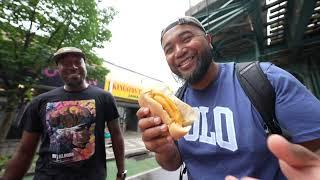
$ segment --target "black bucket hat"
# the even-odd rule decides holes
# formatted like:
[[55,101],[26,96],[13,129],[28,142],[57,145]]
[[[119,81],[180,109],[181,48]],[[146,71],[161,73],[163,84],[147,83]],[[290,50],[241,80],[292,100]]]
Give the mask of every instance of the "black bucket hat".
[[58,63],[58,61],[63,55],[68,54],[76,54],[80,56],[85,60],[85,55],[82,51],[81,49],[74,47],[62,47],[64,48],[60,48],[57,52],[55,52],[53,56],[53,60],[57,63]]

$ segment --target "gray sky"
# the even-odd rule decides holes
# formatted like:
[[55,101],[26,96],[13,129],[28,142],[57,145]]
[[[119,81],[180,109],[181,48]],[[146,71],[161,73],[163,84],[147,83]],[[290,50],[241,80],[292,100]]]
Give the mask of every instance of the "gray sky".
[[112,33],[111,42],[107,42],[104,49],[95,50],[99,56],[110,62],[158,79],[167,83],[171,86],[177,86],[164,57],[160,42],[160,32],[167,23],[179,16],[183,16],[185,12],[189,7],[190,0],[102,0],[102,6],[112,6],[119,12],[109,26]]

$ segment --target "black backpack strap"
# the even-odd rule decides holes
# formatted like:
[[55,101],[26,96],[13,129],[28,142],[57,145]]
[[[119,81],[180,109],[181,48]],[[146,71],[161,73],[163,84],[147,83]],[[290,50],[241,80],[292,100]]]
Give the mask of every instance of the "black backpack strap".
[[179,176],[179,180],[183,180],[183,175],[186,173],[187,169],[184,163],[183,163],[180,168]]
[[184,94],[186,90],[187,86],[187,83],[184,83],[183,86],[180,87],[175,94],[175,96],[181,100],[183,100]]
[[280,127],[277,119],[275,115],[275,103],[276,95],[274,89],[264,73],[261,68],[258,61],[254,62],[238,63],[235,66],[238,79],[244,91],[249,98],[251,102],[258,111],[262,117],[264,121],[265,125],[264,127],[267,134],[279,134],[289,139],[290,139],[289,133],[284,129]]

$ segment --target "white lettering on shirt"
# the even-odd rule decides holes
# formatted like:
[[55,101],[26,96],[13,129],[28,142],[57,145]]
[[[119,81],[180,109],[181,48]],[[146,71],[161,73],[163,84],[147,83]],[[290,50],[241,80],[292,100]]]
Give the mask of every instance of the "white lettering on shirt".
[[[208,107],[201,106],[197,108],[200,114],[201,119],[196,120],[193,124],[192,132],[191,130],[186,136],[184,136],[185,140],[190,141],[197,141],[199,138],[199,142],[200,142],[213,145],[217,145],[217,144],[222,148],[227,149],[232,151],[236,151],[238,148],[235,132],[234,122],[233,115],[232,111],[228,108],[226,107],[222,107],[218,106],[213,109],[214,124],[214,128],[210,129],[208,127],[208,122],[207,115],[209,111],[209,107]],[[227,136],[225,141],[223,138],[223,131],[222,127],[226,127]],[[225,118],[226,126],[222,126],[222,116],[226,117]],[[200,122],[201,124],[201,129],[200,128]],[[210,136],[209,134],[208,132],[210,132]],[[200,129],[201,133],[200,135]]]

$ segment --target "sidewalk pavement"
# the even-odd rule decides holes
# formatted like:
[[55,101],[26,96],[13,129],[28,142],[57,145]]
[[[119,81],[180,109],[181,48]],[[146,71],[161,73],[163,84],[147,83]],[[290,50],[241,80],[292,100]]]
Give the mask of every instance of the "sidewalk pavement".
[[[131,157],[131,156],[143,154],[149,152],[145,147],[143,141],[142,143],[141,134],[138,132],[131,131],[127,131],[123,133],[124,138],[125,150],[125,157]],[[106,158],[107,160],[111,160],[114,159],[114,155],[111,142],[110,143],[110,139],[106,139]]]
[[[180,169],[179,169],[175,171],[169,171],[165,170],[160,167],[152,169],[151,170],[140,173],[133,176],[128,177],[127,180],[164,180],[162,179],[169,180],[175,180],[179,179]],[[188,178],[187,174],[184,174],[182,179],[184,180],[188,179]]]

